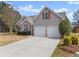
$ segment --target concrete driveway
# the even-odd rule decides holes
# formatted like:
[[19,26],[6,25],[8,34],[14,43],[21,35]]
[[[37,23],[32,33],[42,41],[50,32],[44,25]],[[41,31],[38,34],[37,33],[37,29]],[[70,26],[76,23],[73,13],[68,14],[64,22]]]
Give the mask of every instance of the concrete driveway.
[[53,52],[55,48],[59,41],[59,39],[54,39],[42,37],[37,37],[29,36],[29,38],[24,39],[26,40],[20,40],[22,41],[15,42],[11,44],[10,44],[0,47],[0,56],[5,57],[9,57],[7,56],[12,57],[47,57],[51,56],[51,55]]

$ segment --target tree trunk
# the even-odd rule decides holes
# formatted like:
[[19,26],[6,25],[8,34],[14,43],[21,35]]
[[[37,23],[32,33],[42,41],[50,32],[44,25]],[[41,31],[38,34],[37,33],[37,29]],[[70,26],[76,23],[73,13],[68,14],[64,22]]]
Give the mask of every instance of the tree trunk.
[[17,29],[15,25],[15,34],[17,34]]
[[9,32],[12,33],[13,33],[12,28],[12,26],[9,27]]

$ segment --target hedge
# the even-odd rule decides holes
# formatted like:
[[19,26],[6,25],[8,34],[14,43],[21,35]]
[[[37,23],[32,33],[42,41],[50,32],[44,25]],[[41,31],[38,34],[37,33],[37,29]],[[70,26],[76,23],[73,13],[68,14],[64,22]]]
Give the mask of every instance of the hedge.
[[78,37],[72,37],[71,39],[72,41],[73,46],[74,45],[78,45]]
[[64,38],[64,45],[70,45],[71,43],[71,39],[69,38]]
[[63,40],[63,44],[66,45],[72,45],[70,44],[74,45],[78,45],[79,44],[79,40],[78,37],[74,36],[70,37],[65,37]]
[[31,35],[31,31],[23,32],[25,31],[19,32],[18,30],[17,34],[20,35]]

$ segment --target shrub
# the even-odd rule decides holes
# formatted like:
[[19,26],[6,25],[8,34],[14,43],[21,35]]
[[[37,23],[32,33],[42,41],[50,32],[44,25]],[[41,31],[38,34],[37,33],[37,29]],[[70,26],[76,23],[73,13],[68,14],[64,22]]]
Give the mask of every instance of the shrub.
[[70,45],[71,43],[71,39],[69,38],[64,38],[64,45]]
[[30,31],[24,32],[19,32],[18,30],[17,34],[20,35],[30,35],[32,33]]
[[61,35],[61,37],[64,37],[64,35],[69,35],[71,31],[71,29],[70,22],[66,20],[62,20],[59,25],[59,31]]
[[72,41],[73,46],[74,45],[78,45],[78,37],[72,37],[71,39]]

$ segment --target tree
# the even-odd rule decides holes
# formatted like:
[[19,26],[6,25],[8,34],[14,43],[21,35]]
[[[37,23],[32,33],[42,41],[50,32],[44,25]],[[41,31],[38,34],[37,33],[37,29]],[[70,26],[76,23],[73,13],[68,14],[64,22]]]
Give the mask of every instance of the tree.
[[6,6],[6,2],[5,4],[2,0],[0,3],[0,9],[1,9]]
[[74,15],[73,16],[75,21],[79,22],[79,9],[77,9],[74,13]]
[[65,19],[60,22],[59,27],[59,31],[61,35],[61,37],[64,37],[64,35],[69,35],[71,31],[71,27],[70,23],[66,17]]
[[[19,12],[16,11],[10,6],[10,4],[7,4],[3,2],[0,2],[0,4],[2,6],[2,3],[3,3],[3,7],[1,7],[2,9],[1,9],[1,15],[2,15],[2,18],[1,19],[2,19],[2,21],[6,24],[7,24],[9,28],[10,34],[13,30],[18,19],[19,20],[21,16],[19,13]],[[5,5],[4,4],[5,4]]]
[[0,3],[0,12],[1,14],[2,10],[6,5],[6,2],[5,4],[2,0]]

